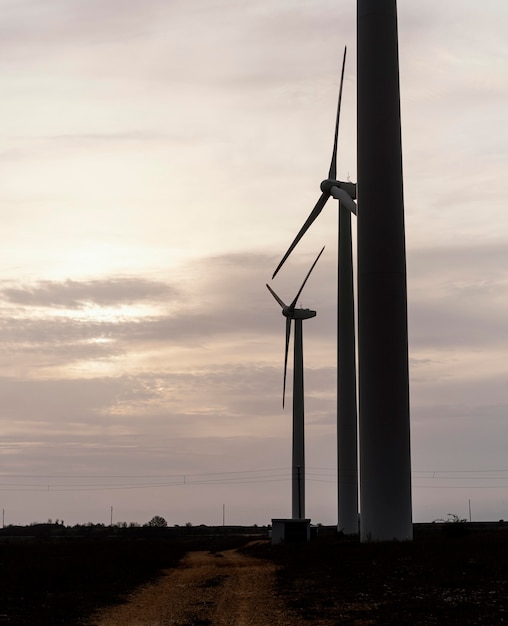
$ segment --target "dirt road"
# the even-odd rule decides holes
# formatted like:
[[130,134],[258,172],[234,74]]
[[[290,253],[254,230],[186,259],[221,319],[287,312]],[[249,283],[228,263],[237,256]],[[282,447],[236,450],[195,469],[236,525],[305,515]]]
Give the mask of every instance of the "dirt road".
[[183,559],[178,568],[166,571],[157,582],[142,587],[133,592],[127,603],[98,612],[90,622],[89,626],[270,626],[306,626],[311,623],[290,612],[274,592],[275,565],[267,561],[249,557],[235,550],[229,550],[219,553],[191,552]]

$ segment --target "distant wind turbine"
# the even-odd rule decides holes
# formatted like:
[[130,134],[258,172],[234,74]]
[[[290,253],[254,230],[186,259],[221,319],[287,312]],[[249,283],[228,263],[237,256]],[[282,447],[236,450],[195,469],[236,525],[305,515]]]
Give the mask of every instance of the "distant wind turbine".
[[346,47],[343,58],[332,155],[328,176],[320,185],[322,193],[308,218],[290,246],[273,274],[274,278],[302,237],[319,215],[330,197],[339,200],[339,214],[338,243],[339,257],[338,262],[337,383],[337,432],[338,454],[338,529],[348,534],[356,534],[358,530],[358,464],[357,441],[356,362],[352,254],[351,213],[356,214],[356,187],[354,183],[337,181],[337,161],[338,135],[346,55]]
[[296,303],[311,273],[324,250],[324,246],[311,267],[293,301],[287,306],[268,284],[266,286],[282,309],[282,313],[286,318],[284,369],[283,390],[283,407],[285,402],[285,395],[288,355],[291,331],[291,322],[294,321],[295,328],[294,349],[293,380],[293,423],[292,446],[292,519],[305,519],[305,457],[304,434],[304,386],[303,363],[303,332],[302,321],[316,316],[316,311],[302,308],[296,309]]

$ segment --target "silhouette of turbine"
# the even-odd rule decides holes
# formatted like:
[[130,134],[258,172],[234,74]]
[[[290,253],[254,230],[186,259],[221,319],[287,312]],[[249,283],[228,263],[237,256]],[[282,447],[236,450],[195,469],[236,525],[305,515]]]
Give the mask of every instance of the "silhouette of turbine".
[[309,319],[316,316],[316,311],[302,308],[296,309],[296,303],[311,273],[324,250],[324,246],[312,265],[294,299],[288,306],[282,300],[268,284],[266,285],[271,294],[282,308],[282,313],[286,318],[284,369],[283,390],[283,408],[285,401],[285,396],[288,355],[291,331],[291,322],[294,321],[295,328],[294,347],[293,380],[293,421],[292,444],[292,519],[305,519],[305,456],[304,433],[304,387],[303,364],[303,320]]
[[348,534],[356,534],[358,530],[358,464],[357,439],[356,363],[352,254],[351,213],[356,214],[356,206],[353,200],[356,196],[356,187],[354,183],[337,181],[337,164],[338,134],[347,47],[345,48],[342,65],[333,148],[328,178],[321,183],[322,194],[318,201],[274,272],[275,276],[300,240],[321,212],[330,196],[339,200],[338,257],[337,364],[337,438],[338,460],[338,530]]
[[406,263],[402,165],[397,9],[396,0],[357,0],[357,146],[359,211],[357,225],[358,257],[359,409],[361,528],[361,541],[412,540],[411,474]]

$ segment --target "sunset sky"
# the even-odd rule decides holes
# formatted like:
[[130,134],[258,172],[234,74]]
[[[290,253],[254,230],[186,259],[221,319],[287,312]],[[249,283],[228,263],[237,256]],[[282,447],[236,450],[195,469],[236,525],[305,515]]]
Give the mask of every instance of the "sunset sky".
[[[355,1],[349,0],[0,0],[0,206],[3,230],[0,272],[0,505],[8,525],[62,518],[66,524],[111,521],[145,522],[158,513],[171,524],[222,524],[224,504],[227,524],[261,523],[290,515],[291,402],[282,410],[284,321],[265,284],[319,196],[319,184],[328,173],[343,47],[348,45],[338,158],[339,178],[356,180]],[[413,509],[415,521],[430,521],[453,513],[478,520],[508,519],[508,5],[505,0],[398,1],[409,313]],[[307,517],[325,524],[337,523],[335,381],[337,206],[331,200],[272,284],[283,300],[291,301],[320,247],[327,247],[301,297],[301,305],[317,310],[317,318],[304,323],[307,461]]]

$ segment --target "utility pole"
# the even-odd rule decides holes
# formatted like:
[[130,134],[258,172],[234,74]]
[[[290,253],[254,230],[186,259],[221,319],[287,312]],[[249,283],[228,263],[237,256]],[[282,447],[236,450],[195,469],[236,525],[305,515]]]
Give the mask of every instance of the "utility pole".
[[407,306],[406,265],[402,165],[397,17],[396,0],[357,0],[357,32],[358,234],[358,324],[359,346],[359,418],[361,541],[411,540],[412,531]]

